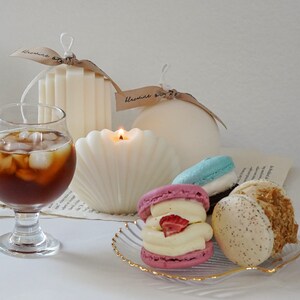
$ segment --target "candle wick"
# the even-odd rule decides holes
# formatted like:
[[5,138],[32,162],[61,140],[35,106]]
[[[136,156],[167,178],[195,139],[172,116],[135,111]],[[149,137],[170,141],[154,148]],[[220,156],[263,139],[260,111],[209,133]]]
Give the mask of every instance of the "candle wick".
[[124,139],[122,135],[120,135],[119,138],[119,140],[123,140]]

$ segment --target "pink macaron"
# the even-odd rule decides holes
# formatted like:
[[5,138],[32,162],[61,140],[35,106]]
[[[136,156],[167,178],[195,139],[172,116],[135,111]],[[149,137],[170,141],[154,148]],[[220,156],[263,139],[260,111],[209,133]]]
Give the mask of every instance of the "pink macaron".
[[[162,235],[163,228],[157,227],[144,230],[146,231],[153,230],[149,235],[150,237],[159,235],[161,240],[153,242],[155,248],[157,244],[163,248],[168,245],[168,238],[172,249],[174,239],[178,240],[182,240],[182,244],[175,242],[179,248],[184,244],[192,243],[193,245],[190,251],[173,255],[169,255],[166,253],[156,253],[147,243],[147,239],[143,239],[143,246],[141,250],[141,259],[148,265],[154,268],[172,269],[175,268],[187,268],[206,262],[213,254],[213,244],[210,240],[212,236],[212,230],[209,224],[205,223],[205,219],[195,223],[187,220],[177,211],[175,216],[172,211],[165,216],[158,216],[159,224],[166,218],[169,226],[179,227],[178,232],[172,232],[171,236]],[[209,198],[206,191],[202,187],[190,184],[173,184],[160,187],[150,191],[141,197],[138,203],[137,210],[140,217],[146,223],[143,231],[147,225],[147,221],[148,217],[152,219],[156,217],[151,215],[151,207],[166,201],[184,201],[184,205],[190,205],[189,202],[201,206],[206,218],[206,213],[209,208]],[[204,226],[206,231],[210,231],[203,244],[200,250],[194,244],[202,230],[200,226]],[[184,228],[180,228],[181,224],[185,224]],[[201,229],[197,233],[198,226]],[[173,253],[177,253],[176,248]],[[200,235],[199,240],[203,239]],[[193,237],[189,237],[191,233]]]
[[150,209],[151,205],[154,205],[163,201],[172,200],[183,198],[188,199],[192,199],[202,203],[206,211],[208,211],[210,204],[208,194],[202,187],[191,184],[172,184],[170,185],[166,185],[152,190],[142,196],[139,200],[137,206],[137,211],[140,218],[145,221],[150,214]]

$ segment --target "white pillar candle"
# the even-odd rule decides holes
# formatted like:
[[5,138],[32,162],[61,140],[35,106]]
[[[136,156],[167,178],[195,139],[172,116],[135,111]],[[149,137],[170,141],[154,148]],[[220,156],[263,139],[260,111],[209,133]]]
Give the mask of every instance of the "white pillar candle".
[[[112,129],[111,102],[112,93],[111,88],[111,82],[100,75],[82,68],[64,65],[56,66],[50,73],[47,73],[45,79],[39,80],[39,102],[44,104],[55,105],[66,111],[68,128],[75,142],[78,138],[86,136],[91,130],[100,130],[105,128]],[[44,118],[48,120],[50,116],[42,116]]]
[[134,213],[136,210],[137,201],[143,194],[156,187],[171,183],[180,170],[178,158],[173,148],[162,138],[158,137],[152,132],[147,130],[145,131],[135,128],[129,131],[119,130],[114,132],[109,130],[95,131],[90,132],[86,138],[80,138],[75,144],[77,155],[77,164],[76,171],[71,186],[72,191],[76,193],[81,200],[85,202],[91,207],[101,212],[117,214]]
[[86,101],[84,107],[84,132],[87,133],[97,128],[95,126],[97,117],[95,112],[96,110],[95,86],[95,73],[90,71],[85,71],[84,74],[84,98]]
[[55,105],[59,107],[64,110],[66,110],[66,65],[62,65],[55,68],[55,77],[54,79],[55,83],[54,90],[55,88],[54,94],[55,92]]
[[72,135],[75,141],[80,137],[84,136],[84,105],[85,107],[84,98],[84,72],[83,68],[79,68],[71,66],[68,66],[66,72],[66,102],[67,120],[68,128],[70,128]]
[[112,101],[111,97],[112,93],[112,87],[111,83],[108,79],[104,79],[104,97],[105,105],[104,103],[105,111],[105,127],[103,128],[111,128],[112,126]]
[[96,115],[96,125],[98,129],[106,128],[105,127],[106,124],[105,119],[105,92],[104,77],[102,76],[97,75],[95,79],[96,84],[95,87],[96,107],[95,111]]
[[[38,86],[39,92],[39,102],[45,104],[46,102],[46,96],[45,83],[45,79],[41,79],[43,80],[39,80]],[[44,120],[44,114],[43,109],[39,108],[38,116],[39,120],[39,122],[43,122]]]
[[[51,106],[55,105],[55,101],[54,84],[54,75],[52,72],[48,72],[50,73],[47,73],[45,81],[46,103],[47,105]],[[47,122],[51,121],[52,117],[50,114],[51,114],[51,111],[49,110],[44,114],[44,118],[46,122]]]
[[193,104],[180,100],[174,99],[163,101],[155,105],[144,108],[134,121],[132,127],[137,127],[144,130],[147,129],[152,130],[155,134],[164,138],[173,146],[179,156],[181,167],[181,171],[197,163],[206,157],[219,154],[220,148],[220,135],[218,127],[215,120],[206,112],[202,109]]

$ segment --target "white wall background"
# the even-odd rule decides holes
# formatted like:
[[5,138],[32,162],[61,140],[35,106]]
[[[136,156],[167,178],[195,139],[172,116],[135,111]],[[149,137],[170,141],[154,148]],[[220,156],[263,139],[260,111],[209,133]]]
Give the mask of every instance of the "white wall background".
[[[63,53],[58,39],[61,32],[67,32],[75,37],[74,51],[79,59],[87,58],[93,61],[104,70],[125,90],[158,83],[161,69],[164,63],[172,64],[167,76],[169,84],[178,90],[189,92],[223,119],[228,127],[227,131],[221,129],[223,145],[261,149],[266,152],[287,155],[293,158],[296,166],[300,167],[300,17],[300,1],[294,0],[150,0],[53,0],[49,1],[35,0],[0,0],[0,102],[4,103],[18,100],[29,81],[45,66],[29,61],[8,56],[20,47],[46,46]],[[118,122],[130,125],[136,112],[127,112],[117,114]]]

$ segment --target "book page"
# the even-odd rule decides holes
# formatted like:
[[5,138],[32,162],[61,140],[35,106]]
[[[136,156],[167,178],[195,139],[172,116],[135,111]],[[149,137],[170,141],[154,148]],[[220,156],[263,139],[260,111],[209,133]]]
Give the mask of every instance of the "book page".
[[96,220],[99,219],[103,220],[124,221],[132,221],[138,218],[136,214],[126,215],[112,215],[100,212],[98,212],[90,207],[82,201],[71,191],[67,190],[63,195],[54,202],[42,210],[42,213],[52,215],[62,216],[75,218],[92,219]]
[[222,154],[231,156],[235,164],[236,168],[235,170],[238,177],[238,183],[240,184],[246,181],[257,179],[264,179],[272,181],[276,183],[282,187],[287,177],[289,171],[292,165],[292,160],[286,157],[279,156],[275,155],[267,155],[260,152],[256,150],[249,150],[233,148],[222,148]]

